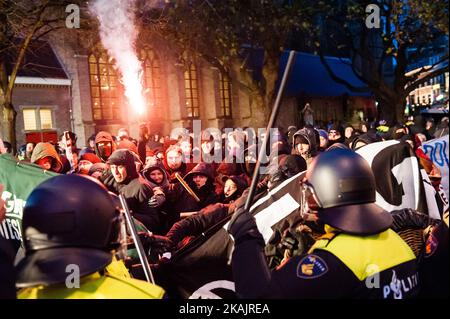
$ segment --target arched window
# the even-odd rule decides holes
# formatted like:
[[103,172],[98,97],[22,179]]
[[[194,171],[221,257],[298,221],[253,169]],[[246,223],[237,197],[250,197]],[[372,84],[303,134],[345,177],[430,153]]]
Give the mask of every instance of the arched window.
[[146,96],[147,103],[147,107],[150,113],[156,112],[157,115],[161,115],[162,98],[161,87],[161,81],[160,62],[158,57],[153,50],[147,48],[143,48],[140,53],[140,59],[142,63],[144,70],[144,88]]
[[199,117],[199,102],[198,89],[197,74],[195,65],[192,62],[184,72],[185,88],[185,96],[186,116],[189,118],[195,118]]
[[120,119],[120,111],[118,99],[119,93],[117,74],[113,66],[114,66],[113,60],[109,58],[105,51],[96,54],[92,53],[89,57],[89,69],[92,104],[93,116],[94,120],[116,120]]
[[228,76],[229,75],[224,74],[221,72],[219,72],[219,85],[220,95],[221,111],[221,115],[222,117],[231,118],[232,114],[231,110],[232,108],[231,86],[231,82]]

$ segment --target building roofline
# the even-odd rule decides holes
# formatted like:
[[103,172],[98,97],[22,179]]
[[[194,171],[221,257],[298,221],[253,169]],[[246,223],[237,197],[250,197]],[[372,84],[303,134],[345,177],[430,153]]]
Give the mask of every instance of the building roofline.
[[67,79],[53,78],[33,77],[17,76],[15,82],[15,84],[29,84],[38,85],[67,86],[71,86],[71,80]]

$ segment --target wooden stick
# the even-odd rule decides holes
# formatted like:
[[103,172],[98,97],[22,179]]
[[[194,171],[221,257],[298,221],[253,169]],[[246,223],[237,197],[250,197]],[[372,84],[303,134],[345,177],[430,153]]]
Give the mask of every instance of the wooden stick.
[[175,174],[175,176],[178,180],[180,183],[193,198],[198,202],[200,202],[200,200],[198,196],[195,193],[185,181],[177,171]]

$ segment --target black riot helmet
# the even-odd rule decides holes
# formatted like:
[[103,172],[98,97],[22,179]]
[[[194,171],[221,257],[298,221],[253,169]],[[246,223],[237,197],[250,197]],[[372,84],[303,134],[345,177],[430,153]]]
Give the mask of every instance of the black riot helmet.
[[389,228],[392,223],[392,218],[390,214],[375,204],[376,185],[374,176],[368,163],[358,154],[348,149],[336,148],[321,154],[313,161],[307,172],[302,186],[305,199],[310,209],[317,212],[318,219],[325,223],[346,233],[364,235],[376,234]]
[[78,267],[80,276],[91,274],[103,268],[113,260],[111,250],[118,247],[118,238],[120,226],[120,213],[118,207],[102,184],[92,177],[77,175],[59,175],[45,181],[36,187],[27,198],[23,213],[22,231],[27,256],[17,266],[17,288],[39,285],[47,285],[65,282],[68,275],[67,268],[70,264]]

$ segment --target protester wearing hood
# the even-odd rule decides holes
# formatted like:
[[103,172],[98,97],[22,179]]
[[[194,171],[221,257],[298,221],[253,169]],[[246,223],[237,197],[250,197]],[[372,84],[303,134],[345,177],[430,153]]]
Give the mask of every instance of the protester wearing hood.
[[380,136],[373,132],[367,132],[369,133],[362,134],[356,137],[349,145],[349,146],[352,150],[356,150],[364,146],[372,143],[381,141],[381,140]]
[[354,140],[357,135],[360,135],[355,131],[354,127],[348,124],[345,128],[344,131],[345,140],[344,143],[345,144],[348,146],[350,145],[350,143]]
[[345,139],[347,139],[351,138],[354,133],[355,130],[354,129],[352,125],[348,124],[344,129],[344,133]]
[[151,207],[160,208],[164,204],[165,200],[165,195],[169,190],[170,185],[169,184],[168,175],[163,166],[156,164],[158,165],[151,166],[145,169],[142,173],[144,177],[150,185],[154,193],[154,194],[150,200],[149,203]]
[[166,233],[169,228],[179,219],[179,215],[177,213],[173,213],[171,206],[166,200],[166,196],[171,190],[171,186],[169,182],[169,177],[162,164],[155,164],[144,169],[142,173],[143,177],[147,180],[151,187],[154,193],[149,202],[150,207],[157,209],[159,213],[161,229],[162,233]]
[[128,205],[135,218],[143,223],[150,231],[157,232],[160,227],[158,212],[149,205],[149,201],[153,194],[150,184],[142,177],[137,173],[135,162],[135,156],[128,150],[116,150],[111,155],[108,160],[113,179],[109,178],[105,183],[109,190],[115,193],[124,195]]
[[191,194],[179,183],[170,183],[169,190],[166,195],[165,211],[169,214],[168,218],[172,221],[175,222],[179,220],[180,213],[185,212],[197,212],[203,208],[218,201],[218,196],[216,195],[214,183],[214,175],[210,164],[204,163],[200,163],[195,166],[193,170],[184,177],[185,181],[200,200],[198,203]]
[[344,143],[345,141],[345,137],[343,128],[339,125],[337,124],[333,124],[328,131],[328,135],[329,141],[328,146],[330,146],[334,144],[335,143]]
[[147,180],[152,188],[159,187],[165,191],[169,188],[169,176],[164,167],[162,164],[157,164],[146,167],[142,172],[143,177]]
[[217,197],[215,193],[214,178],[214,174],[213,165],[206,163],[198,163],[184,178],[185,180],[191,188],[196,194],[199,197],[200,201],[198,204],[201,209],[213,203],[217,202]]
[[224,204],[229,204],[233,202],[241,196],[243,192],[248,186],[247,182],[243,176],[237,176],[234,175],[230,176],[223,176],[224,183],[223,192],[220,197],[220,202]]
[[111,155],[116,149],[116,143],[115,143],[111,134],[105,131],[101,131],[96,135],[95,142],[95,154],[104,162],[106,162]]
[[215,179],[216,186],[216,190],[217,194],[221,194],[223,191],[225,181],[228,176],[236,176],[245,174],[242,167],[241,163],[238,163],[238,160],[234,157],[232,157],[232,160],[225,159],[219,164],[217,169],[216,170],[216,181]]
[[60,173],[63,167],[63,165],[59,156],[56,151],[56,150],[52,144],[44,142],[39,142],[36,146],[33,151],[31,158],[31,162],[40,166],[46,170],[50,170],[57,173]]
[[309,166],[313,158],[317,155],[317,151],[316,136],[313,128],[306,127],[301,129],[294,134],[294,145],[293,154],[301,155],[306,161]]
[[328,146],[328,134],[325,130],[321,129],[318,129],[319,137],[319,151],[322,152],[326,150]]

